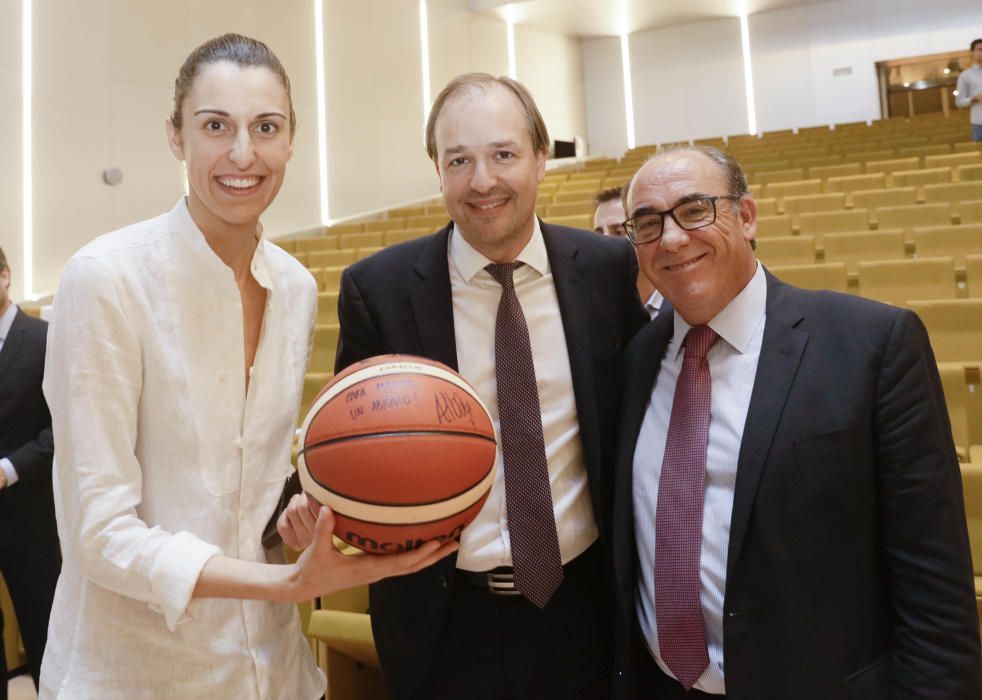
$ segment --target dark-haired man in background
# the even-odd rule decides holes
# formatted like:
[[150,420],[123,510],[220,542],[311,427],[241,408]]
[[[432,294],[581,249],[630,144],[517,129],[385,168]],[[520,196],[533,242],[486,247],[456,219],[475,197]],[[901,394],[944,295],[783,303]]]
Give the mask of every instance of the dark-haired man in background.
[[976,700],[980,697],[979,629],[959,470],[937,368],[924,326],[912,312],[850,295],[796,289],[772,277],[753,255],[756,208],[738,163],[714,148],[690,148],[663,151],[640,169],[629,190],[626,229],[636,247],[641,266],[674,308],[641,330],[625,353],[624,399],[614,507],[613,544],[618,603],[618,696],[673,699],[725,696],[731,700],[827,700],[909,698]]
[[[596,206],[594,217],[594,231],[599,234],[622,238],[627,238],[623,225],[626,218],[622,197],[622,188],[609,188],[597,193],[594,199]],[[650,280],[639,270],[637,278],[637,287],[639,295],[650,318],[654,318],[659,312],[663,304],[663,298]]]
[[[37,685],[46,638],[48,621],[61,562],[54,511],[51,476],[53,449],[50,415],[41,390],[48,323],[23,313],[10,299],[11,271],[0,248],[0,569],[11,596],[33,679]],[[5,658],[0,648],[0,699],[6,699],[7,690]],[[4,622],[0,614],[0,634]]]

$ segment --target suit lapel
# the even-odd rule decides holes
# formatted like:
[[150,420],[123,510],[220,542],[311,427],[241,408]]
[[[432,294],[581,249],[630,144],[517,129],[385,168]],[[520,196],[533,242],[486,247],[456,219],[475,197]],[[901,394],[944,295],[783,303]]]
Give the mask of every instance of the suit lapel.
[[448,241],[450,230],[449,225],[430,238],[414,268],[416,276],[410,291],[410,297],[417,332],[422,355],[445,364],[456,371],[458,366],[455,342],[452,297],[449,273],[448,254]]
[[0,384],[2,384],[4,378],[14,359],[19,352],[27,336],[29,323],[26,319],[23,311],[18,310],[13,321],[7,337],[0,352]]
[[802,319],[793,298],[794,290],[767,273],[768,293],[765,327],[757,370],[739,455],[728,552],[727,576],[731,573],[739,557],[746,533],[756,493],[781,415],[793,383],[808,337],[808,332],[796,327]]

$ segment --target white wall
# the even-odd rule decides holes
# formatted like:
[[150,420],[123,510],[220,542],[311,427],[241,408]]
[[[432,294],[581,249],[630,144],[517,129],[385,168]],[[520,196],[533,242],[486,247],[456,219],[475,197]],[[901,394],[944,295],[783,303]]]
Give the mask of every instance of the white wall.
[[5,128],[0,130],[0,153],[4,154],[0,171],[0,245],[8,259],[13,274],[11,293],[15,300],[23,299],[22,248],[22,232],[21,117],[21,2],[17,0],[0,0],[0,16],[6,20],[0,23],[0,104],[6,105],[5,116]]
[[[34,0],[33,99],[34,294],[52,293],[68,256],[97,235],[169,209],[183,193],[180,169],[167,149],[163,124],[171,109],[174,78],[188,52],[206,39],[231,30],[266,40],[290,73],[299,125],[294,156],[279,196],[264,217],[266,235],[273,238],[318,226],[320,219],[314,13],[312,0],[213,0],[207,3],[191,0]],[[330,217],[336,219],[437,194],[438,182],[423,147],[424,114],[418,0],[323,0],[324,15]],[[21,135],[21,0],[0,0],[0,99],[10,106],[0,138],[0,151],[9,155],[0,171],[0,241],[14,270],[14,298],[23,298]],[[579,41],[521,28],[517,33],[520,78],[530,85],[553,133],[561,139],[586,134]],[[434,96],[453,75],[474,70],[500,75],[508,72],[506,25],[496,19],[467,12],[458,3],[429,3],[432,92]],[[123,183],[112,188],[102,183],[101,172],[111,166],[123,170]]]
[[[875,62],[918,55],[967,49],[970,40],[982,35],[982,4],[976,0],[839,0],[832,2],[752,15],[749,22],[755,80],[755,93],[759,128],[769,130],[881,118]],[[852,75],[833,77],[833,69],[851,68]]]
[[582,55],[585,92],[588,149],[590,155],[619,156],[628,148],[620,38],[604,38],[582,40]]

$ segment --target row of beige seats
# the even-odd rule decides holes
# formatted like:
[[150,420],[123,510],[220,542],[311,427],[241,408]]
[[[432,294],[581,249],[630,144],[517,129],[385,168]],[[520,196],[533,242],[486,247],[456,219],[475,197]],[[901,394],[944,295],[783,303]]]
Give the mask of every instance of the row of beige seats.
[[[756,196],[758,215],[767,216],[787,213],[793,216],[803,213],[861,208],[875,208],[887,206],[900,206],[924,203],[955,203],[982,199],[982,165],[979,165],[979,181],[936,183],[918,186],[875,187],[867,189],[855,189],[836,192],[822,192],[823,184],[821,180],[809,180],[768,185],[767,196]],[[854,183],[838,181],[835,186],[849,186]]]
[[916,228],[957,224],[982,224],[982,199],[889,206],[859,207],[825,210],[820,207],[821,201],[795,201],[790,213],[770,215],[757,215],[757,236],[761,238],[770,236],[813,235],[899,228],[909,235]]
[[979,167],[982,162],[977,151],[959,155],[961,160],[972,161],[954,165],[922,167],[916,158],[904,158],[861,162],[857,161],[831,165],[750,171],[747,175],[749,183],[763,185],[808,180],[849,177],[858,178],[876,178],[886,186],[921,185],[942,182],[970,181],[979,179]]
[[982,249],[982,224],[917,228],[913,230],[913,240],[908,242],[903,231],[899,229],[825,234],[820,236],[810,235],[766,237],[757,241],[757,257],[767,265],[785,265],[812,264],[818,262],[844,262],[850,275],[856,274],[858,262],[873,260],[898,260],[912,258],[952,257],[957,276],[967,280],[968,263],[972,262],[977,288],[972,296],[982,296],[982,271],[979,267],[978,255]]

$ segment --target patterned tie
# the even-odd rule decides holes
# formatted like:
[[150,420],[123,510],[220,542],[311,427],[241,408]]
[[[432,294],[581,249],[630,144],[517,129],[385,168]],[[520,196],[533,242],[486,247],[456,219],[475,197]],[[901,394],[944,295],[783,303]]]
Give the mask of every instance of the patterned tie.
[[495,366],[507,509],[514,573],[515,586],[527,599],[540,608],[547,604],[564,579],[544,444],[539,399],[527,324],[513,285],[513,272],[522,262],[490,265],[485,268],[502,287],[495,328]]
[[656,520],[655,595],[657,628],[660,656],[686,690],[691,688],[709,664],[700,599],[700,559],[703,516],[704,489],[711,395],[711,375],[706,355],[719,336],[707,326],[697,326],[690,329],[684,341],[684,358],[675,391],[659,485]]

